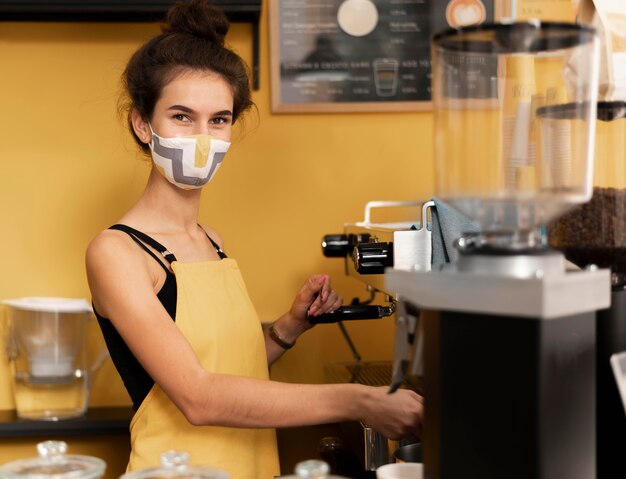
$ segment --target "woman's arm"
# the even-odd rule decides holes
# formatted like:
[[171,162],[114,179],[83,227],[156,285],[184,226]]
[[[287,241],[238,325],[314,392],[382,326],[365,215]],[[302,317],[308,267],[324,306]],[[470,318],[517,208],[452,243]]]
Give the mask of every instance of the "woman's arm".
[[387,396],[385,388],[371,388],[359,385],[296,385],[235,376],[210,373],[203,369],[189,344],[160,303],[154,291],[154,282],[142,252],[128,239],[116,232],[107,231],[98,236],[89,247],[87,253],[87,274],[95,305],[99,312],[110,319],[133,353],[150,375],[192,424],[244,427],[282,427],[333,422],[343,420],[360,420],[389,437],[399,437],[417,433],[422,413],[421,397],[410,391],[402,391]]

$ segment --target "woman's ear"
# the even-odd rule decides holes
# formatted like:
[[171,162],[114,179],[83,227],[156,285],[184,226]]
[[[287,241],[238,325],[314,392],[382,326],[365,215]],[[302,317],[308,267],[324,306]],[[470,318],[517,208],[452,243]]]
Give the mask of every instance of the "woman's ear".
[[132,126],[136,136],[142,142],[146,144],[150,143],[152,137],[150,128],[148,122],[144,119],[141,116],[136,109],[133,109],[131,115]]

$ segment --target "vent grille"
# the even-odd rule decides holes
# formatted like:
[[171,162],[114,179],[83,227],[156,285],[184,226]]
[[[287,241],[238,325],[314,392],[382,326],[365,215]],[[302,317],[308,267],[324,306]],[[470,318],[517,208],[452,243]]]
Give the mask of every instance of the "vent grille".
[[[338,363],[327,366],[330,382],[341,383],[353,383],[371,386],[388,386],[391,384],[392,372],[392,361],[381,361],[379,362]],[[400,387],[417,391],[421,390],[421,378],[406,378]]]

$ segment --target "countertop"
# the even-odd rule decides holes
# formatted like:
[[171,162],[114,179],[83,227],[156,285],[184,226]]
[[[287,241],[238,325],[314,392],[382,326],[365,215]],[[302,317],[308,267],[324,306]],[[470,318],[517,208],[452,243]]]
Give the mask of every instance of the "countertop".
[[134,413],[131,407],[100,407],[96,408],[90,408],[84,417],[54,421],[46,420],[30,420],[18,418],[14,410],[0,410],[0,437],[24,437],[47,436],[52,434],[75,435],[90,435],[119,434],[128,432],[131,419]]

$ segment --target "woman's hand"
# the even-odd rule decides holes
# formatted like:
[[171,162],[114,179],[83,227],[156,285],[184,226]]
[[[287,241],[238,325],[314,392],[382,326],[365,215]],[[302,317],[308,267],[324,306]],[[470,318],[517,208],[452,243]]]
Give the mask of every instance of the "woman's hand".
[[303,331],[314,326],[308,320],[308,316],[316,316],[334,311],[342,305],[343,299],[332,289],[330,279],[328,275],[314,275],[309,277],[305,283],[298,292],[294,301],[290,309],[289,315],[293,320],[302,324]]
[[336,293],[332,288],[330,279],[328,275],[311,275],[297,293],[289,312],[279,320],[281,329],[285,328],[290,332],[298,335],[315,326],[307,320],[309,316],[316,316],[334,311],[342,305],[343,298]]
[[363,415],[360,419],[362,423],[390,439],[397,440],[404,438],[420,439],[421,435],[423,418],[423,397],[410,390],[400,389],[390,395],[387,387],[368,387],[369,393],[366,398],[366,406],[363,410]]
[[[279,336],[281,340],[289,344],[293,344],[299,335],[315,325],[308,321],[308,317],[330,312],[341,306],[343,299],[331,288],[329,275],[311,275],[297,293],[289,311],[274,322],[273,327],[275,333]],[[271,364],[285,351],[273,341],[266,332],[266,344],[268,363]]]

